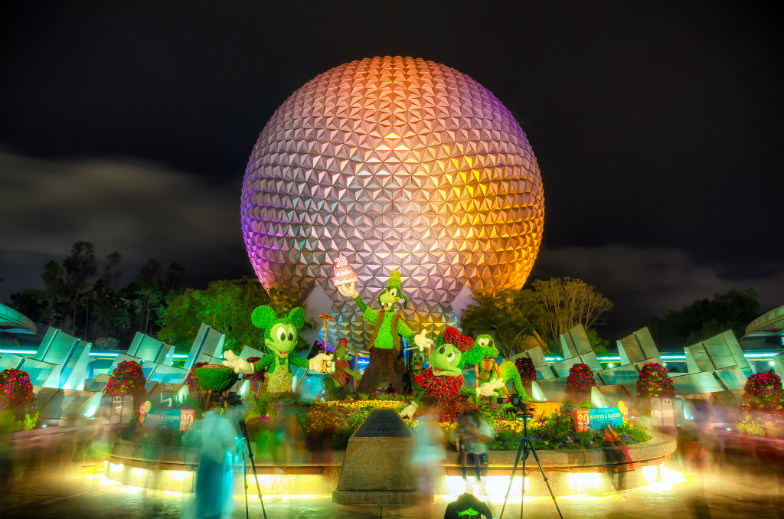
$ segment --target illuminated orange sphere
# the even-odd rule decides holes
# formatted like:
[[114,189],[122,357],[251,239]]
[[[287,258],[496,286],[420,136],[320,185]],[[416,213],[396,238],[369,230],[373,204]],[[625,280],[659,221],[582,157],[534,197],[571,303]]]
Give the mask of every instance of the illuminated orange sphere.
[[411,313],[408,317],[424,323],[442,323],[454,320],[451,305],[464,286],[484,294],[522,286],[529,274],[540,245],[543,225],[544,201],[540,171],[528,139],[512,115],[493,94],[471,78],[445,65],[409,57],[376,57],[346,63],[321,74],[293,93],[276,111],[259,136],[248,163],[243,184],[241,213],[244,239],[251,263],[265,288],[277,283],[295,283],[308,292],[317,282],[334,301],[332,311],[344,333],[364,330],[354,302],[343,299],[330,282],[335,259],[342,253],[358,275],[357,288],[372,307],[377,293],[386,286],[391,270],[400,270]]

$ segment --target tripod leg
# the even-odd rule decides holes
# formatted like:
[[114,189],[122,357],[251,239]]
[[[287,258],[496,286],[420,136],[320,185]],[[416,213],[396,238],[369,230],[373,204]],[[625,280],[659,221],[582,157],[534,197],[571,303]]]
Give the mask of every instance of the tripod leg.
[[[245,423],[241,420],[240,422],[241,430],[245,440],[249,457],[253,471],[255,483],[263,514],[264,519],[267,519],[261,488],[259,483],[251,446]],[[245,481],[246,489],[247,487],[247,475],[243,474]],[[246,492],[246,501],[247,499],[247,490]]]
[[[502,518],[511,488],[514,476],[515,473],[523,450],[525,437],[521,438],[521,439],[518,447],[514,464],[510,477],[510,479],[508,487],[500,514],[499,513],[499,518]],[[523,486],[524,484],[524,478],[523,480]]]
[[[249,517],[248,498],[248,484],[247,479],[245,457],[243,452],[242,463],[242,474],[244,489],[245,499],[245,503],[246,519],[250,518]],[[247,443],[244,437],[243,438],[243,443]]]
[[[533,454],[540,471],[543,479],[546,485],[557,510],[559,517],[563,519],[563,516],[561,512],[556,499],[550,486],[549,481],[543,469],[541,464],[537,453],[532,444],[530,444],[530,449]],[[530,440],[526,439],[526,441],[530,443]],[[522,518],[522,512],[521,515]]]
[[529,441],[526,435],[523,439],[523,452],[522,471],[521,494],[520,515],[520,519],[523,519],[524,511],[524,501],[526,490],[525,486],[526,478],[526,462],[528,455],[528,447]]

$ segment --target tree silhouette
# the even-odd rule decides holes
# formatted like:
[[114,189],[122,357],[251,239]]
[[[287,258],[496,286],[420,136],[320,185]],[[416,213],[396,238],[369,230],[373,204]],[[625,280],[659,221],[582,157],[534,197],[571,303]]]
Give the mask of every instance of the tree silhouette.
[[91,279],[97,274],[97,263],[93,244],[89,242],[79,241],[72,246],[71,253],[63,262],[65,277],[65,301],[70,310],[71,318],[71,329],[74,334],[78,334],[79,323],[77,319],[80,309],[84,319],[83,331],[86,332],[89,322],[90,305],[94,297]]
[[731,289],[724,293],[715,294],[712,299],[699,299],[677,311],[673,310],[667,312],[663,318],[652,316],[644,323],[648,327],[653,337],[659,345],[682,347],[701,341],[728,330],[732,330],[739,339],[745,334],[745,326],[759,315],[759,305],[757,293],[752,287],[744,290]]
[[568,277],[562,278],[551,278],[547,281],[539,280],[534,280],[532,287],[545,311],[544,318],[544,338],[549,341],[554,341],[562,334],[580,323],[587,331],[599,324],[604,314],[613,308],[613,303],[595,288],[582,280]]
[[466,308],[460,320],[460,328],[470,335],[475,336],[486,333],[492,335],[501,354],[508,357],[519,351],[523,351],[534,345],[543,345],[536,330],[540,325],[543,315],[543,309],[536,297],[530,290],[521,290],[507,289],[495,295],[474,294],[475,304]]

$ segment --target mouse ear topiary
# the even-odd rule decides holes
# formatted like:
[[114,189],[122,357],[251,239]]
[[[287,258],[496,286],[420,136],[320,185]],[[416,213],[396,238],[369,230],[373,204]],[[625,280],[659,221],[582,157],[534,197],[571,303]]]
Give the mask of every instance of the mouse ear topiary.
[[287,318],[291,324],[295,326],[295,328],[299,330],[304,326],[305,320],[305,312],[301,307],[297,307],[292,309],[289,313]]
[[270,328],[277,318],[274,310],[270,306],[262,305],[255,308],[251,314],[251,320],[254,326],[267,330]]

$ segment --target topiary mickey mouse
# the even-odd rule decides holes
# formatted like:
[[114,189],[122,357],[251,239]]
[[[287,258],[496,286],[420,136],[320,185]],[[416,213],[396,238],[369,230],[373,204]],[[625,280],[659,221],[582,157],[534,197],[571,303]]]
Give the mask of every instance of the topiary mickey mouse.
[[293,384],[292,365],[296,367],[308,368],[308,360],[289,354],[296,346],[298,339],[298,331],[304,326],[305,314],[302,308],[293,308],[285,317],[277,317],[275,312],[270,306],[262,305],[252,311],[251,318],[253,325],[265,330],[264,343],[271,352],[252,364],[239,357],[230,350],[224,352],[225,358],[223,365],[233,368],[236,373],[250,374],[266,369],[267,391],[271,393],[291,392]]

